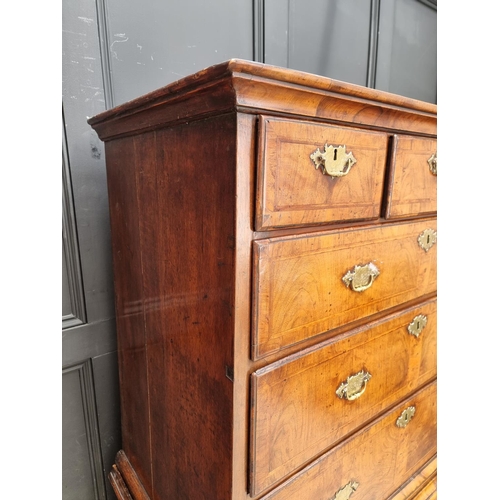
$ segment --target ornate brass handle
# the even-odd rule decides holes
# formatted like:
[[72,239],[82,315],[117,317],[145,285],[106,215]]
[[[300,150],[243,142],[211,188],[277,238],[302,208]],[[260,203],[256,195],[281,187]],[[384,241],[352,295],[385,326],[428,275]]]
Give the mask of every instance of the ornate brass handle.
[[421,314],[416,316],[408,326],[407,328],[409,333],[410,334],[418,338],[423,329],[426,327],[427,323],[427,317]]
[[341,383],[336,391],[336,395],[341,399],[346,399],[350,401],[355,400],[361,396],[365,392],[367,383],[372,377],[370,373],[362,370],[354,375],[348,377],[346,381]]
[[427,161],[429,165],[430,172],[434,175],[437,176],[437,153],[433,153],[429,159]]
[[351,481],[348,483],[343,487],[339,490],[338,490],[334,496],[329,499],[331,500],[348,500],[351,496],[357,489],[359,487],[359,483],[355,481]]
[[404,410],[403,411],[396,421],[396,426],[400,428],[405,428],[411,420],[415,414],[416,410],[415,406],[410,406]]
[[332,178],[344,176],[348,174],[351,168],[357,161],[353,156],[352,152],[346,153],[346,146],[332,146],[325,143],[324,150],[322,153],[319,148],[309,156],[314,163],[316,170],[320,167],[324,175],[330,175]]
[[375,279],[379,276],[380,272],[376,266],[372,262],[361,266],[356,265],[353,269],[348,271],[342,278],[342,280],[346,286],[356,292],[362,292],[371,287]]

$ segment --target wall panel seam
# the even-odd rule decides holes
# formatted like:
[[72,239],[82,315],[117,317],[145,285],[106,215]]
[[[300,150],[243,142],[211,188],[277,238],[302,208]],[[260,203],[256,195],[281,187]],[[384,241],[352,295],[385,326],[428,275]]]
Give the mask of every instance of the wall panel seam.
[[62,375],[75,371],[79,372],[80,390],[82,401],[87,442],[89,451],[89,459],[94,488],[95,500],[106,500],[106,491],[102,457],[101,454],[101,443],[98,422],[98,417],[96,400],[95,396],[92,363],[92,359],[87,359],[86,361],[63,369]]
[[111,62],[109,56],[110,51],[109,48],[109,22],[107,13],[106,0],[96,0],[97,25],[98,31],[99,45],[103,83],[103,87],[105,104],[106,109],[110,109],[114,107],[114,93],[111,66]]
[[80,325],[87,322],[83,280],[79,250],[79,246],[74,203],[72,193],[72,186],[64,116],[64,109],[63,107],[62,124],[62,233],[64,251],[63,258],[66,259],[66,263],[68,275],[70,299],[72,314],[63,316],[62,321],[62,328],[64,329]]
[[368,53],[368,61],[366,87],[376,88],[376,73],[378,49],[378,40],[380,16],[380,0],[371,0],[370,11],[370,27]]
[[258,62],[265,63],[265,6],[264,4],[265,0],[253,0],[253,61]]

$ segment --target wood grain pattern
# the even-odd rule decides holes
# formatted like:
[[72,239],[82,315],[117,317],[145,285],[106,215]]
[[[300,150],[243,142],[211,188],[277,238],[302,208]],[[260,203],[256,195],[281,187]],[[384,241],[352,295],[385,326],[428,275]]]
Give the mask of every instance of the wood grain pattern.
[[[218,80],[202,85],[195,89],[190,89],[185,93],[168,93],[166,100],[168,105],[163,106],[158,104],[145,107],[137,103],[138,107],[131,108],[126,112],[115,114],[109,120],[99,121],[93,125],[102,140],[108,141],[122,137],[143,133],[167,126],[171,126],[205,118],[234,110],[234,98],[230,79]],[[97,115],[96,120],[102,115]]]
[[[153,500],[180,498],[198,499],[213,498],[227,499],[231,497],[233,382],[227,375],[233,366],[234,262],[235,147],[233,140],[236,130],[236,115],[222,115],[221,117],[157,131],[152,135],[134,138],[136,154],[133,160],[141,180],[137,195],[140,201],[143,215],[140,221],[143,265],[141,270],[145,303],[145,326],[148,337],[148,373],[150,396],[150,426],[154,441],[152,453],[153,485]],[[211,169],[205,167],[207,163],[215,166]]]
[[147,340],[144,323],[144,308],[141,271],[142,265],[141,246],[139,224],[142,217],[140,204],[137,195],[137,185],[134,144],[122,139],[106,144],[106,161],[112,242],[115,301],[119,370],[122,446],[146,489],[151,492],[152,482],[151,459],[151,448],[149,428],[149,392],[147,374]]
[[234,331],[234,413],[232,425],[233,429],[233,482],[232,499],[247,499],[248,472],[249,406],[249,374],[255,369],[252,365],[249,353],[251,341],[251,306],[253,221],[255,193],[255,141],[257,127],[255,115],[237,114],[238,132],[236,146],[237,157],[236,168],[237,197],[236,202],[235,246]]
[[[233,114],[111,142],[106,147],[112,156],[108,166],[111,187],[110,208],[115,229],[114,260],[126,267],[114,267],[120,337],[120,357],[122,409],[123,449],[152,500],[171,498],[231,498],[232,428],[232,405],[233,383],[226,375],[233,368],[234,254],[235,153],[234,142],[226,139],[235,136],[236,120]],[[120,198],[115,194],[118,186],[127,184]],[[204,168],[207,162],[217,166],[216,170]],[[140,399],[143,390],[149,401]],[[149,452],[150,432],[153,445]],[[117,229],[130,234],[116,234]]]
[[397,492],[390,496],[389,500],[416,500],[420,492],[424,490],[429,483],[433,482],[437,483],[437,457],[434,457],[420,470],[411,477],[408,482],[401,487]]
[[[122,410],[123,451],[110,477],[123,499],[146,500],[249,500],[249,468],[256,498],[329,500],[360,469],[362,483],[370,484],[371,497],[363,487],[354,497],[379,500],[393,494],[435,454],[435,391],[426,385],[435,375],[436,246],[426,253],[415,243],[422,230],[436,227],[436,218],[419,208],[404,221],[382,220],[391,201],[402,148],[394,150],[393,170],[388,170],[387,146],[406,136],[426,144],[436,136],[436,106],[318,76],[246,61],[232,60],[190,76],[88,120],[106,144],[113,251]],[[314,169],[309,152],[334,141],[346,144],[358,161],[346,178],[332,180]],[[373,369],[372,394],[344,406],[361,411],[342,411],[337,401],[328,403],[324,392],[360,366]],[[381,272],[371,288],[360,294],[342,284],[342,276],[355,266],[373,262]],[[431,307],[430,324],[419,339],[401,336],[404,329],[398,320],[419,311],[424,304]],[[394,413],[412,390],[408,402],[419,403],[419,416],[406,430],[394,429]],[[313,177],[299,164],[304,158]],[[328,426],[328,411],[336,416]],[[250,415],[255,419],[250,437]]]
[[411,497],[411,500],[437,500],[437,474],[425,486],[423,489],[418,492],[415,496]]
[[437,176],[431,173],[427,160],[437,152],[437,141],[433,139],[425,139],[408,136],[395,135],[393,142],[393,152],[389,175],[390,181],[385,217],[394,218],[433,213],[437,212]]
[[[255,273],[254,292],[253,355],[255,359],[342,325],[436,290],[436,244],[426,253],[419,246],[416,239],[425,228],[436,228],[436,220],[358,229],[333,231],[283,238],[257,240],[254,244]],[[369,289],[360,293],[354,292],[343,283],[342,278],[354,265],[363,265],[373,262],[381,273]]]
[[311,91],[296,84],[263,78],[253,75],[234,73],[232,81],[238,110],[249,112],[274,113],[279,115],[299,117],[305,119],[317,118],[325,122],[341,124],[348,122],[356,126],[368,129],[401,132],[410,132],[419,135],[431,136],[436,134],[436,117],[433,111],[426,112],[394,106],[385,100],[386,95],[373,95],[373,99],[369,102],[364,98],[354,97],[355,92],[351,95],[351,90],[342,85],[338,87],[340,91]]
[[195,120],[228,111],[243,111],[253,113],[274,113],[305,118],[315,117],[326,121],[338,123],[352,123],[365,128],[410,132],[422,135],[436,135],[436,105],[356,85],[298,71],[247,61],[234,59],[206,69],[91,118],[89,122],[103,141],[134,134],[191,120]]
[[134,500],[150,500],[149,496],[145,490],[136,473],[122,449],[117,453],[115,461],[116,467],[125,481],[128,490]]
[[[311,123],[276,119],[263,116],[259,118],[260,131],[256,205],[256,231],[288,226],[324,223],[335,221],[378,218],[380,213],[387,144],[387,134],[364,131],[342,127],[327,126]],[[326,143],[336,146],[345,144],[347,152],[352,152],[357,161],[346,176],[333,179],[316,168],[309,156],[320,147],[322,151]]]
[[[360,483],[353,497],[357,500],[379,500],[387,497],[430,459],[436,452],[436,384],[432,383],[424,388],[370,425],[366,427],[309,465],[302,471],[262,498],[262,500],[302,500],[307,499],[330,500],[337,491],[352,480]],[[406,428],[399,428],[394,424],[402,411],[410,405],[416,406],[416,414]]]
[[113,488],[113,490],[119,500],[135,500],[131,495],[119,471],[115,465],[113,465],[112,469],[109,473],[109,479]]
[[[257,371],[251,378],[252,399],[251,434],[251,494],[258,494],[331,446],[340,439],[420,386],[436,377],[436,302],[432,301],[394,316],[371,327],[352,332],[338,341],[329,341],[298,355],[291,356]],[[372,375],[362,396],[352,402],[340,398],[334,393],[343,381],[362,370],[367,371]],[[423,313],[428,319],[427,325],[418,338],[410,335],[407,328],[413,317]]]
[[356,98],[379,101],[397,107],[429,113],[435,113],[436,105],[410,98],[373,89],[358,85],[304,72],[241,59],[232,59],[196,72],[166,86],[151,92],[92,117],[89,122],[92,126],[121,116],[125,116],[133,110],[139,109],[168,102],[168,100],[232,73],[239,75],[253,76],[315,89],[337,93]]

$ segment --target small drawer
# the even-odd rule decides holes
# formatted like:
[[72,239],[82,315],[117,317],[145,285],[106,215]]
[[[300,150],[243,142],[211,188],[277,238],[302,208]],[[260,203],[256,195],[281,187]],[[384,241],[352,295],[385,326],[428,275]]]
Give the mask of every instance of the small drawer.
[[389,412],[316,460],[270,493],[264,496],[261,500],[344,500],[352,497],[352,500],[381,500],[389,497],[407,480],[420,469],[435,455],[437,447],[436,430],[437,426],[436,397],[436,384],[432,383],[421,390]]
[[258,370],[251,377],[252,410],[251,414],[250,477],[251,493],[257,495],[326,450],[347,435],[408,394],[436,377],[436,301],[432,300],[352,332],[337,341],[329,341]]
[[[257,179],[256,212],[255,225],[257,230],[267,230],[290,226],[298,226],[352,220],[365,220],[379,218],[383,191],[383,181],[388,139],[386,134],[356,129],[280,119],[260,116],[260,128]],[[323,164],[333,176],[324,173]]]
[[253,359],[258,359],[315,336],[419,297],[436,291],[436,219],[424,221],[384,225],[359,229],[347,229],[287,237],[258,240],[254,242],[254,266],[252,348]]
[[432,214],[437,212],[437,141],[433,139],[420,138],[395,135],[393,141],[393,152],[391,160],[387,198],[385,213],[385,218],[394,218],[425,214]]

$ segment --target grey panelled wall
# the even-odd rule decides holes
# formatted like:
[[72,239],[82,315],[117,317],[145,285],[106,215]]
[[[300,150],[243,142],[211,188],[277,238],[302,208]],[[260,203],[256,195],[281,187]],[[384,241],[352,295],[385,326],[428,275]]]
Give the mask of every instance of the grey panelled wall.
[[105,165],[103,146],[87,123],[87,118],[206,67],[231,58],[248,59],[293,68],[434,102],[436,98],[436,1],[430,0],[221,0],[210,2],[203,0],[63,0],[62,49],[63,159],[62,163],[63,223],[62,302],[63,434],[63,499],[68,500],[115,499],[106,476],[120,447],[118,377]]
[[155,0],[106,0],[107,37],[109,49],[110,81],[113,98],[113,105],[117,105],[167,84],[210,65],[232,58],[252,59],[253,43],[252,2],[247,0],[218,0],[214,2],[203,0],[171,0],[167,2]]
[[[62,460],[64,481],[63,488],[63,498],[91,498],[106,499],[105,491],[104,470],[100,448],[100,441],[97,422],[97,415],[95,401],[92,364],[90,359],[82,363],[63,370],[63,394],[67,395],[65,402],[62,422],[65,433],[62,450]],[[81,397],[70,397],[75,394]]]
[[261,39],[263,62],[319,74],[337,79],[436,103],[437,44],[436,0],[359,0],[355,1],[341,0],[276,0],[265,2],[261,0],[260,7],[264,35]]
[[109,482],[105,480],[106,471],[111,467],[120,442],[118,385],[109,227],[104,156],[101,144],[86,122],[88,117],[105,109],[99,33],[96,17],[96,3],[91,0],[76,1],[64,0],[62,16],[62,78],[63,132],[62,136],[63,156],[63,318],[62,345],[62,393],[63,397],[62,436],[63,444],[62,497],[66,500],[102,500],[114,498]]
[[432,3],[412,0],[382,0],[380,8],[380,34],[379,38],[376,79],[376,88],[394,93],[400,94],[435,103],[437,99],[436,77],[437,69],[437,31],[436,12]]
[[85,323],[86,319],[85,304],[83,290],[83,283],[81,273],[81,265],[77,235],[71,179],[65,131],[63,122],[62,159],[62,253],[63,258],[62,263],[62,328],[67,328]]
[[277,0],[265,3],[265,62],[273,65],[284,66],[326,76],[366,86],[369,51],[371,0],[345,1],[317,0]]

